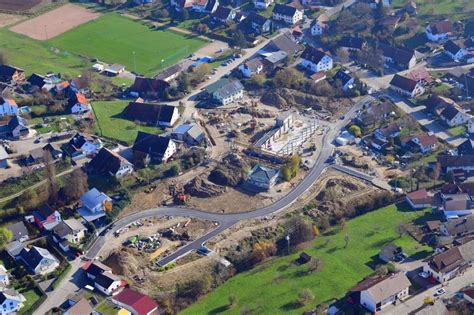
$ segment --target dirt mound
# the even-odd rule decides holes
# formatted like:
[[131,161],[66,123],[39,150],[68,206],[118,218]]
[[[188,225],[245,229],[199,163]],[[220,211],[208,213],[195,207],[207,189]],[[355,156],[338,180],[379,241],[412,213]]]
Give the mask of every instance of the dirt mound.
[[106,265],[112,268],[113,272],[116,274],[129,277],[137,273],[141,267],[146,266],[146,259],[141,253],[133,252],[127,248],[122,248],[121,250],[117,250],[111,253],[103,262]]
[[215,184],[202,177],[196,177],[184,186],[185,193],[195,197],[206,198],[220,195],[226,192],[227,188]]
[[208,178],[210,181],[218,185],[227,186],[233,187],[239,184],[244,178],[250,167],[246,161],[239,156],[235,154],[230,154],[224,158],[223,163],[216,167],[210,174]]

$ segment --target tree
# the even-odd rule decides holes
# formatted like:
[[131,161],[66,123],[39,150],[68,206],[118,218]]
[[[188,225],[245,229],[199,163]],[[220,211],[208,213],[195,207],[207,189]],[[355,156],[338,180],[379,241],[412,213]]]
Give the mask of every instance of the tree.
[[41,201],[35,189],[29,189],[24,192],[19,198],[19,202],[18,202],[20,206],[26,209],[32,209],[38,206]]
[[9,243],[13,236],[13,233],[8,229],[4,227],[1,227],[0,230],[0,249],[2,249]]
[[57,203],[58,197],[58,188],[56,176],[56,168],[53,157],[49,151],[45,150],[44,153],[44,162],[46,169],[46,178],[48,190],[49,202],[53,204]]
[[181,168],[179,164],[174,164],[169,170],[168,172],[169,176],[174,177],[174,176],[178,176],[181,171]]
[[229,303],[229,307],[230,305],[231,307],[235,305],[237,302],[237,297],[233,294],[231,294],[228,298]]
[[344,64],[345,63],[349,62],[349,54],[347,50],[342,48],[338,48],[336,52],[337,57],[339,58],[340,62]]
[[206,293],[210,290],[211,286],[211,279],[209,275],[204,275],[204,276],[194,279],[183,284],[177,284],[177,297],[196,299],[200,296]]
[[292,178],[292,173],[290,167],[288,165],[284,165],[281,169],[281,173],[282,177],[285,181],[290,181]]
[[351,125],[348,130],[349,130],[350,133],[356,137],[360,138],[362,135],[361,128],[359,126],[355,125]]
[[396,227],[396,231],[400,238],[408,232],[408,227],[406,223],[402,222],[400,222]]
[[298,295],[298,302],[302,305],[306,305],[313,300],[314,300],[315,297],[313,293],[310,289],[306,288],[302,290],[301,290]]
[[266,80],[265,76],[258,74],[254,75],[253,75],[249,81],[250,81],[250,83],[256,86],[261,87],[265,84]]
[[344,238],[345,244],[344,248],[347,248],[349,241],[350,238],[349,235],[345,235]]
[[8,64],[8,59],[5,51],[4,50],[0,50],[0,65],[3,65]]
[[322,261],[320,258],[314,257],[316,258],[312,258],[308,263],[308,273],[312,273],[320,271],[322,267]]
[[279,71],[277,73],[274,77],[272,81],[275,86],[275,87],[279,87],[296,89],[299,87],[300,83],[304,81],[304,77],[303,74],[295,69],[291,68],[287,68]]
[[241,48],[245,48],[247,45],[247,41],[245,37],[245,35],[242,31],[238,29],[234,33],[231,40],[231,45],[235,47]]
[[324,231],[330,228],[331,225],[330,224],[329,218],[327,216],[323,216],[319,218],[319,224],[322,230]]
[[378,276],[384,276],[388,274],[388,268],[386,266],[382,265],[378,265],[375,270],[375,274]]
[[449,183],[454,183],[454,172],[451,170],[447,172],[446,177],[446,181]]
[[76,169],[67,176],[65,185],[62,192],[67,201],[75,200],[79,199],[82,195],[88,191],[88,181],[87,174],[81,169]]
[[291,243],[295,245],[301,243],[309,241],[314,239],[312,224],[309,220],[307,220],[302,217],[298,216],[294,216],[288,220],[285,224],[286,230],[289,231],[290,239]]

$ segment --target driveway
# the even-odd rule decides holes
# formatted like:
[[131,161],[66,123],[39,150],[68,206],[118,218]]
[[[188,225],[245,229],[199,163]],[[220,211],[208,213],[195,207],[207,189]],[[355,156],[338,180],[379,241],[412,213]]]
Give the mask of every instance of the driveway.
[[[391,305],[377,313],[382,314],[394,314],[392,315],[408,314],[413,311],[422,306],[424,303],[423,301],[425,297],[433,297],[436,290],[443,286],[439,284],[403,302],[399,303],[395,306]],[[449,281],[447,285],[442,287],[446,290],[446,294],[441,297],[446,298],[450,297],[463,288],[474,283],[474,269],[471,268],[461,276],[455,278]]]
[[396,94],[391,92],[386,92],[389,96],[395,103],[395,104],[399,109],[413,117],[418,123],[426,129],[434,134],[438,138],[446,142],[455,147],[456,147],[467,139],[461,135],[453,136],[447,132],[445,127],[440,124],[436,121],[430,118],[424,111],[427,108],[423,105],[413,107],[405,100]]

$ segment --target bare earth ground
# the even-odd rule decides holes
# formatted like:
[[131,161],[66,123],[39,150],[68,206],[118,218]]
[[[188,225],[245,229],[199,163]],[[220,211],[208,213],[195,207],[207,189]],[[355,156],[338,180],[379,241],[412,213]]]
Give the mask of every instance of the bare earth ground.
[[0,10],[12,11],[25,12],[30,10],[36,6],[37,6],[43,2],[45,3],[49,3],[52,1],[50,0],[46,0],[48,1],[42,0],[0,0]]
[[47,40],[53,38],[78,26],[97,18],[102,14],[90,11],[80,6],[72,4],[68,4],[32,19],[19,24],[11,28],[10,30],[17,33],[22,34],[37,40]]
[[13,14],[0,13],[0,28],[3,27],[13,24],[17,23],[25,19],[25,16]]

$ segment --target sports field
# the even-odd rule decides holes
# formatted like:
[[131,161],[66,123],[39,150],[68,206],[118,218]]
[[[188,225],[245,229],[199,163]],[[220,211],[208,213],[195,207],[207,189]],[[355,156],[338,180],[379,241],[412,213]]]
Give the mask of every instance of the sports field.
[[159,133],[163,133],[161,129],[151,126],[146,126],[137,124],[134,122],[123,117],[122,112],[128,104],[128,101],[121,101],[104,101],[92,102],[93,111],[94,111],[97,122],[97,130],[99,135],[118,140],[130,145],[132,144],[137,135],[138,131],[142,131],[156,134]]
[[[351,287],[374,271],[374,267],[379,264],[378,253],[383,246],[392,243],[402,246],[405,253],[421,258],[431,253],[432,249],[416,242],[412,237],[407,235],[399,236],[396,231],[396,226],[401,222],[421,224],[429,217],[431,211],[412,211],[392,205],[347,221],[343,229],[338,227],[316,239],[304,252],[322,260],[322,266],[320,271],[307,274],[305,265],[298,266],[293,263],[299,256],[300,252],[274,259],[249,271],[237,275],[185,310],[180,314],[240,314],[240,309],[245,308],[251,310],[251,314],[300,314],[320,303],[326,303],[333,299],[342,297]],[[312,290],[315,298],[305,307],[298,303],[298,294],[305,288]],[[229,295],[235,295],[237,303],[229,307]],[[344,239],[347,234],[348,238],[347,248]]]
[[143,75],[154,75],[160,70],[174,64],[181,59],[192,53],[207,43],[203,40],[166,30],[153,30],[139,22],[111,13],[82,25],[49,41],[49,45],[71,53],[98,59],[105,62],[123,64],[128,69]]

